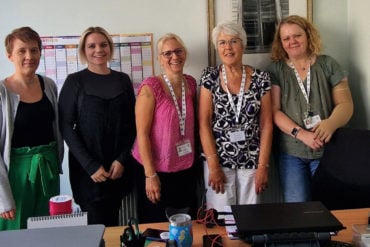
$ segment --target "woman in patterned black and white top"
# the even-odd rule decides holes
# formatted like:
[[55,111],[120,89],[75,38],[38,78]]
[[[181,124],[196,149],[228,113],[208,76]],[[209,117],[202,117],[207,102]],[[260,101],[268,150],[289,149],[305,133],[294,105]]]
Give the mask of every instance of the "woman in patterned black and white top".
[[215,27],[213,31],[213,42],[223,63],[215,67],[209,67],[204,70],[200,81],[201,85],[199,108],[199,114],[200,134],[203,151],[205,157],[204,172],[206,191],[207,207],[222,211],[226,205],[238,204],[253,204],[258,202],[258,194],[262,193],[267,186],[268,178],[268,171],[272,138],[272,128],[271,98],[270,91],[271,87],[269,74],[242,63],[242,58],[246,43],[246,34],[242,26],[229,22],[224,22]]

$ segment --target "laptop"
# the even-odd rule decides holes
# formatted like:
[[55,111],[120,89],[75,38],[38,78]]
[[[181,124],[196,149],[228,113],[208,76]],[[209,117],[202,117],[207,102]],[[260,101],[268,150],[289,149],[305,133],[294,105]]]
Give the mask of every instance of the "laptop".
[[86,225],[84,226],[78,226],[58,227],[46,228],[28,229],[16,230],[0,231],[0,241],[8,247],[51,247],[49,246],[58,247],[104,247],[105,245],[103,237],[105,226],[103,225]]
[[319,201],[313,201],[311,202],[283,203],[270,203],[247,205],[231,205],[232,213],[235,219],[238,237],[244,239],[248,239],[256,235],[283,233],[301,233],[306,232],[323,233],[336,232],[345,228],[339,220]]

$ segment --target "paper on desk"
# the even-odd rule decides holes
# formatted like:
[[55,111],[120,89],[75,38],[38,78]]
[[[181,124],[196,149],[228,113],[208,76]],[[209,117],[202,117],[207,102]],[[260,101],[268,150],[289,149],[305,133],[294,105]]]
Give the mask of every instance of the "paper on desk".
[[[237,239],[239,238],[235,236],[236,231],[237,233],[237,228],[235,224],[235,221],[234,216],[231,214],[226,214],[224,219],[226,224],[233,224],[235,225],[226,225],[225,227],[227,234],[230,240],[231,239]],[[224,206],[224,212],[229,212],[231,213],[232,211],[230,206]]]

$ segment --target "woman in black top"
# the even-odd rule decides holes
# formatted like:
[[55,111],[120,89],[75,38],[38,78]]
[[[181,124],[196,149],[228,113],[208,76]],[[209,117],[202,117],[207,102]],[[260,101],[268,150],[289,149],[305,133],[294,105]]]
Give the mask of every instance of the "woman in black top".
[[4,40],[8,58],[13,64],[15,69],[13,74],[0,81],[0,128],[1,132],[0,139],[0,231],[27,228],[27,218],[35,216],[49,215],[49,198],[59,194],[59,175],[62,171],[61,166],[63,155],[63,141],[59,132],[58,120],[57,87],[53,79],[35,74],[40,62],[42,43],[39,34],[30,27],[20,27],[12,31]]
[[70,180],[74,198],[84,212],[88,212],[88,224],[104,224],[108,226],[117,225],[120,205],[123,196],[130,190],[131,184],[131,148],[136,135],[134,108],[135,104],[135,96],[131,81],[127,74],[111,70],[107,65],[113,55],[113,43],[109,34],[102,27],[90,27],[81,36],[79,47],[80,62],[87,62],[88,67],[67,77],[60,94],[59,103],[61,132],[69,148],[69,158]]

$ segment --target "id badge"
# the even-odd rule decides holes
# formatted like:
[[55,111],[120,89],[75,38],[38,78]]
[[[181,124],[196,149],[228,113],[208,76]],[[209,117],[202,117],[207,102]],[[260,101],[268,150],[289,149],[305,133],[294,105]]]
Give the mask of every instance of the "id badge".
[[245,135],[244,131],[240,130],[233,130],[229,132],[230,140],[230,141],[234,143],[237,142],[241,141],[245,141]]
[[176,144],[177,153],[179,157],[181,157],[188,154],[192,153],[192,149],[191,145],[190,140],[185,140],[183,141],[182,141]]
[[316,116],[310,116],[304,119],[304,122],[306,129],[310,129],[314,127],[319,123],[321,122],[321,119],[319,115],[314,115]]

